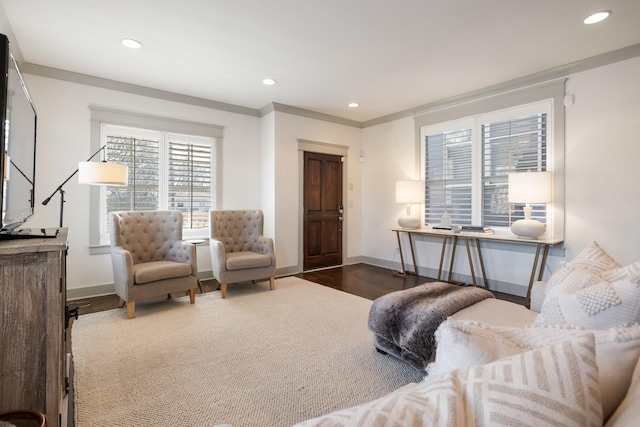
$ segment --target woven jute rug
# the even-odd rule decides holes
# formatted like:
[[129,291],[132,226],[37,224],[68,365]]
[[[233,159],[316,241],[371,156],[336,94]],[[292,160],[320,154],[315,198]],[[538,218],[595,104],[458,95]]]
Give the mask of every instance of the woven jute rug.
[[375,351],[366,321],[372,301],[293,277],[276,279],[276,290],[270,292],[268,282],[230,286],[226,299],[221,299],[219,292],[197,294],[195,305],[190,305],[187,297],[136,305],[136,317],[128,321],[125,308],[84,315],[73,323],[72,342],[75,367],[75,426],[210,426],[219,424],[268,427],[289,426],[301,421],[378,398],[408,383],[420,381],[425,375],[393,357],[383,355]]

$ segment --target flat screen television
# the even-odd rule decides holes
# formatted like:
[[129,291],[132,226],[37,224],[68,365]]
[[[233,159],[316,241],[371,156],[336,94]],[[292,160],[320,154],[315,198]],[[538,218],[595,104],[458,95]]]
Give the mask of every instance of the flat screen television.
[[[0,233],[0,239],[26,237],[32,234],[30,229],[18,230],[34,213],[34,195],[36,172],[36,139],[37,115],[33,103],[16,62],[10,50],[8,37],[0,33],[0,71],[2,72],[0,80],[0,113],[1,117],[0,130],[0,178],[2,182],[0,194],[0,203],[2,210]],[[39,229],[36,234],[43,234]]]

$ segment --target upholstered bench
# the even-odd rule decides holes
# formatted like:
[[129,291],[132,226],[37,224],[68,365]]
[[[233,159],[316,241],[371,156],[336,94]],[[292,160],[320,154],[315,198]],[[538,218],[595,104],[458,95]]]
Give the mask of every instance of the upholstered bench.
[[435,346],[434,334],[439,325],[450,316],[462,309],[488,298],[494,298],[493,294],[486,289],[475,287],[463,287],[442,282],[430,282],[409,289],[393,292],[376,299],[373,303],[369,313],[368,323],[369,329],[374,333],[374,344],[377,350],[397,357],[418,369],[423,369],[430,360]]

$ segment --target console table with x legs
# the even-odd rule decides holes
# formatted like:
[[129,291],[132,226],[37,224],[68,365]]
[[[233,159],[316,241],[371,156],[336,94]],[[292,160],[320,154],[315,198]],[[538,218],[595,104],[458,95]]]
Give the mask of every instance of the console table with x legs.
[[[464,232],[454,233],[448,230],[441,230],[429,228],[413,229],[391,229],[396,233],[402,270],[401,274],[418,274],[413,238],[416,235],[429,236],[443,239],[437,279],[441,281],[447,245],[451,238],[452,248],[449,264],[447,281],[451,283],[457,243],[460,239],[464,241],[473,285],[477,285],[470,241],[474,242],[476,249],[484,287],[488,289],[488,282],[481,249],[481,241],[497,241],[514,244],[522,244],[537,245],[527,292],[525,305],[529,306],[531,289],[537,276],[537,280],[542,280],[547,257],[551,246],[561,243],[564,239],[522,239],[510,234],[488,234]],[[401,233],[406,233],[408,237],[410,250],[414,268],[413,272],[406,271],[401,239]]]

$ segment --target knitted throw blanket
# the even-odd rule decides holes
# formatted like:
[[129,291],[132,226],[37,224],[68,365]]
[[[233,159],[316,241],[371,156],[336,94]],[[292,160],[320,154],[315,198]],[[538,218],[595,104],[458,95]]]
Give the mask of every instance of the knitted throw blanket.
[[419,369],[423,369],[429,361],[435,347],[435,341],[434,334],[439,325],[451,315],[464,308],[487,298],[494,298],[493,294],[486,289],[474,287],[463,287],[441,282],[430,282],[409,289],[398,291],[382,296],[374,301],[369,312],[368,324],[369,328],[374,334],[374,344],[378,350],[395,356]]

